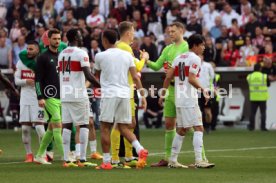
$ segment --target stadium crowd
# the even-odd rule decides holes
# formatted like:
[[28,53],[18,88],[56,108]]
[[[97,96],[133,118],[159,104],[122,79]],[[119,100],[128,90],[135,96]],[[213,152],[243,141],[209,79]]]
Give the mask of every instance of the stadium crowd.
[[65,35],[68,30],[72,27],[77,27],[81,29],[84,37],[84,45],[88,50],[91,61],[93,62],[95,54],[103,50],[100,39],[100,33],[106,28],[116,28],[119,22],[126,20],[131,21],[135,24],[135,43],[132,45],[139,49],[145,49],[150,55],[150,60],[156,60],[164,47],[170,43],[167,26],[174,21],[179,21],[185,24],[185,29],[184,38],[188,38],[191,34],[196,33],[204,35],[207,40],[207,46],[204,55],[204,60],[208,62],[213,62],[218,66],[244,66],[248,65],[247,58],[257,54],[271,54],[275,52],[275,19],[276,3],[272,1],[262,0],[235,0],[227,2],[226,0],[213,1],[199,0],[170,0],[89,0],[5,0],[0,1],[0,68],[14,68],[18,60],[18,53],[22,50],[26,48],[26,41],[33,39],[40,41],[41,37],[46,30],[53,27],[62,30],[62,41],[67,42]]

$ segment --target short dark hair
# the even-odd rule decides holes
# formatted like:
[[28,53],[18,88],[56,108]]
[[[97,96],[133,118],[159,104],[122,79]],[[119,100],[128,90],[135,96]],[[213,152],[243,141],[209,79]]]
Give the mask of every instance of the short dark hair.
[[48,32],[48,38],[52,38],[50,37],[54,34],[61,34],[60,30],[59,30],[55,28],[51,28]]
[[79,29],[75,28],[73,28],[69,30],[66,34],[66,38],[68,39],[69,43],[71,43],[75,41],[76,39],[76,37],[78,33]]
[[134,27],[133,23],[128,21],[124,21],[120,23],[118,29],[120,35],[122,35],[126,32],[128,31],[133,27]]
[[35,40],[28,40],[27,43],[27,45],[34,45],[38,47],[39,47],[39,43]]
[[171,24],[170,23],[171,28],[172,26],[176,26],[178,28],[185,29],[184,23],[183,25],[181,22],[176,21],[174,22]]
[[257,62],[254,66],[254,71],[260,71],[261,69],[261,65],[258,63]]
[[192,46],[196,46],[205,42],[205,40],[203,36],[199,34],[194,34],[190,36],[187,41],[190,49],[194,47]]
[[115,30],[111,29],[106,29],[102,34],[103,38],[106,38],[110,44],[115,44],[118,38],[117,32]]

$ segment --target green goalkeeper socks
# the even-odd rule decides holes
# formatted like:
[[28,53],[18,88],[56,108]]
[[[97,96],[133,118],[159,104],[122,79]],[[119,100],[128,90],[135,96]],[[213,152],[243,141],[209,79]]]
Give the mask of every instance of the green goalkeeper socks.
[[63,145],[61,131],[63,130],[60,128],[54,128],[53,131],[54,140],[59,153],[61,154],[59,155],[63,155]]
[[165,133],[165,154],[166,152],[165,157],[165,159],[168,160],[168,159],[171,155],[171,151],[172,145],[173,140],[176,133],[176,132],[175,128],[174,130],[167,130]]
[[47,130],[44,135],[40,144],[39,150],[38,151],[37,156],[42,157],[44,153],[45,152],[47,147],[52,140],[53,138],[53,132],[48,130]]

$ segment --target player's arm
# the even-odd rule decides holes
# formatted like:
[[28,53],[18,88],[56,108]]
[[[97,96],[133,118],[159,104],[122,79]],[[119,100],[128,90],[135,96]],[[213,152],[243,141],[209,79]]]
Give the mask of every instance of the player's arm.
[[167,90],[169,86],[171,81],[173,80],[174,76],[174,72],[175,72],[173,67],[171,68],[167,71],[166,77],[163,83],[163,88],[162,93],[160,97],[158,102],[160,106],[163,106],[164,97],[166,96],[166,92],[168,92],[168,90]]
[[150,61],[150,60],[146,62],[147,66],[153,70],[156,71],[160,70],[163,66],[165,61],[166,61],[167,50],[167,46],[162,52],[160,56],[157,60],[158,61],[154,62]]
[[79,56],[81,67],[86,79],[92,84],[96,87],[100,87],[100,84],[96,77],[91,73],[90,65],[89,60],[88,54],[85,52],[81,52]]
[[83,70],[86,79],[92,84],[96,87],[100,87],[100,83],[97,79],[91,72],[90,67],[82,67],[82,72]]
[[146,97],[145,99],[145,93],[143,89],[142,89],[143,87],[140,79],[138,75],[137,74],[136,68],[132,66],[132,67],[129,68],[129,71],[135,84],[136,84],[136,86],[140,94],[142,101],[142,106],[145,111],[147,107]]
[[8,89],[12,90],[12,92],[16,94],[18,97],[19,95],[19,93],[9,80],[3,75],[1,71],[0,72],[0,80]]
[[37,61],[37,65],[35,71],[35,87],[37,95],[37,99],[40,100],[44,99],[44,98],[41,88],[41,82],[43,81],[45,74],[45,69],[46,71],[45,67],[43,55],[42,55],[38,57]]

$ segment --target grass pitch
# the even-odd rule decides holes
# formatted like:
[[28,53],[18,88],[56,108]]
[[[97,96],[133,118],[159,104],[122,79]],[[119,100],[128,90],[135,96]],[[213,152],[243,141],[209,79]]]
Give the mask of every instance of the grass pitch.
[[[23,163],[24,157],[24,148],[21,139],[21,132],[16,132],[9,130],[0,130],[0,149],[4,150],[0,158],[0,183],[42,183],[46,182],[55,183],[69,183],[73,182],[98,183],[120,183],[124,182],[131,183],[224,183],[276,183],[276,131],[266,132],[259,132],[261,131],[249,132],[244,130],[228,129],[223,129],[204,136],[204,142],[207,156],[210,161],[215,163],[216,167],[212,169],[180,169],[158,168],[150,168],[149,166],[142,170],[130,169],[116,169],[109,171],[97,170],[90,168],[62,168],[61,155],[55,154],[55,161],[53,165],[47,166]],[[159,160],[164,157],[164,130],[141,130],[141,141],[144,147],[148,148],[149,152],[148,165]],[[188,135],[185,139],[179,159],[179,162],[186,164],[193,163],[194,157],[192,143],[192,135]],[[38,148],[37,137],[33,132],[32,141],[33,152],[36,152]],[[102,148],[98,145],[99,152]]]

